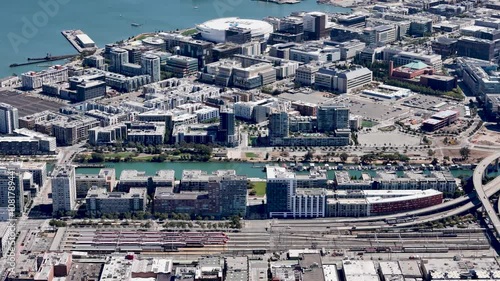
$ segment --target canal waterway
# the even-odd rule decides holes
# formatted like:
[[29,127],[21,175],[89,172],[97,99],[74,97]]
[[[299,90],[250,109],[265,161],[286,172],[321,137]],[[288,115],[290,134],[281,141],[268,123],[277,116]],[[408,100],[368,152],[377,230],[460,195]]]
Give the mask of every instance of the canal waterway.
[[[104,163],[104,167],[116,169],[117,179],[123,170],[134,170],[143,171],[148,175],[154,175],[159,170],[171,169],[175,171],[176,179],[180,179],[183,170],[203,170],[209,173],[218,170],[230,169],[235,170],[238,174],[247,176],[250,178],[265,178],[265,173],[263,169],[266,163],[231,162],[166,162],[162,163],[142,162],[122,162],[118,163],[108,162],[110,163]],[[348,170],[351,176],[359,177],[363,173],[367,173],[373,176],[376,172],[376,170]],[[78,168],[76,173],[85,174],[97,174],[101,168]],[[471,176],[473,172],[472,170],[452,170],[451,172],[455,177],[464,176]],[[335,170],[330,170],[328,173],[328,179],[334,179]],[[402,171],[397,171],[398,174],[402,174]],[[330,166],[334,166],[336,164],[330,164]],[[320,164],[319,166],[324,166],[324,164]],[[308,173],[307,171],[299,173]],[[424,171],[424,173],[428,173],[428,171]]]

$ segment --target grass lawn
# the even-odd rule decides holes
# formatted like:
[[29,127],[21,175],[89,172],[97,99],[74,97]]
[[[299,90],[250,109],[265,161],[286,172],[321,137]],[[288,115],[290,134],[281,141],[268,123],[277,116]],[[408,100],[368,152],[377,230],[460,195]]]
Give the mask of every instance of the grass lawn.
[[194,29],[189,29],[181,33],[181,35],[186,36],[194,35],[194,34],[198,33],[197,29],[193,28]]
[[365,128],[370,128],[376,125],[377,123],[372,121],[366,120],[362,120],[362,127]]
[[107,153],[103,155],[107,158],[114,158],[116,157],[127,158],[125,157],[130,156],[134,155],[134,152],[120,152],[116,153]]
[[245,154],[246,158],[257,158],[260,156],[252,152],[248,152],[246,153]]
[[257,137],[255,136],[250,136],[249,134],[248,138],[248,142],[249,146],[257,146]]
[[138,157],[134,157],[133,160],[136,161],[151,161],[151,160],[153,156],[136,156]]
[[136,41],[141,41],[147,37],[149,36],[145,34],[143,34],[139,36],[136,38]]
[[256,191],[256,196],[264,196],[266,193],[266,182],[253,182],[251,183],[252,189]]

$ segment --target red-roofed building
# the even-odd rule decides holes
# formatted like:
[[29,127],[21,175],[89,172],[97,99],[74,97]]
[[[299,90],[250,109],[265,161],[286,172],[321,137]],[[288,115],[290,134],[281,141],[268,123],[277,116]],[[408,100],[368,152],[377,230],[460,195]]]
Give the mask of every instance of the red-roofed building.
[[430,75],[434,74],[434,69],[430,66],[429,66],[424,63],[419,61],[415,61],[405,65],[399,67],[394,69],[393,67],[393,63],[391,60],[390,64],[390,68],[389,72],[391,78],[402,79],[412,79],[421,75],[425,74]]

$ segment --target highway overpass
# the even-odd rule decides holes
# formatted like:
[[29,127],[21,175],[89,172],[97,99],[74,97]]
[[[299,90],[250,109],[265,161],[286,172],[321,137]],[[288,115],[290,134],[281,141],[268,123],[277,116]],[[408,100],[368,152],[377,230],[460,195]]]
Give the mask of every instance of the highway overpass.
[[[490,221],[493,226],[498,238],[500,235],[500,220],[493,207],[488,198],[500,190],[500,184],[487,185],[487,187],[483,186],[482,181],[484,177],[486,171],[489,165],[493,162],[497,162],[500,157],[500,151],[487,157],[480,162],[474,171],[473,178],[473,183],[478,197],[481,202],[488,217]],[[495,180],[499,178],[498,176]]]

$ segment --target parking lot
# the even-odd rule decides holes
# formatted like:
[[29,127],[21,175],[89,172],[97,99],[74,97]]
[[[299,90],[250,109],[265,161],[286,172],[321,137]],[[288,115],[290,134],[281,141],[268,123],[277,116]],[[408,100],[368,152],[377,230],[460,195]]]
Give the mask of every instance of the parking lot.
[[363,147],[366,143],[366,146],[381,146],[398,147],[419,145],[421,137],[408,134],[402,133],[397,130],[393,130],[395,131],[388,132],[374,131],[376,132],[361,133],[358,135],[359,141]]
[[459,116],[464,116],[465,111],[463,104],[458,104],[457,102],[453,101],[443,98],[431,96],[421,95],[415,95],[405,99],[400,102],[403,106],[416,108],[429,111],[430,115],[436,112],[446,110],[455,110],[459,111]]
[[19,117],[22,117],[47,110],[58,111],[63,104],[58,103],[48,99],[41,99],[30,95],[25,93],[19,94],[18,92],[5,90],[7,91],[0,91],[0,101],[11,105],[17,108],[18,110]]
[[320,92],[314,91],[310,93],[284,93],[278,96],[281,98],[292,101],[300,101],[307,102],[320,105],[326,102],[329,102],[333,99],[328,97],[329,94],[327,94]]
[[398,102],[390,100],[384,101],[376,101],[369,99],[358,97],[351,96],[347,103],[350,109],[350,113],[353,115],[359,115],[368,120],[382,121],[387,120],[406,115],[410,113],[410,108],[400,106]]

